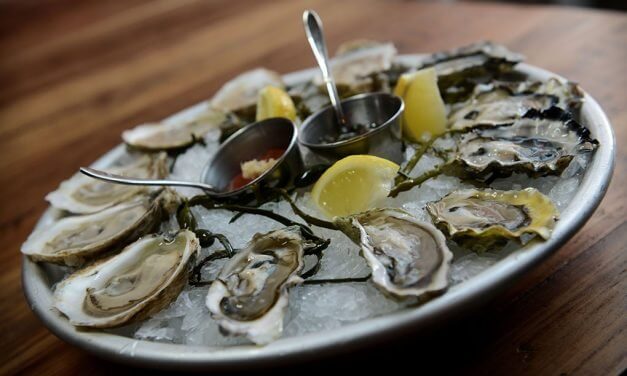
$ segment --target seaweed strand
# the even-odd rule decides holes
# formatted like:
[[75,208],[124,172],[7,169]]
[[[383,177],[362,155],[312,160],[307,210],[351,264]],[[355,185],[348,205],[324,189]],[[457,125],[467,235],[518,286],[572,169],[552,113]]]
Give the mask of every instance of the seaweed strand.
[[202,270],[206,264],[217,259],[226,258],[231,256],[228,250],[219,250],[206,257],[195,266],[192,271],[189,281],[190,284],[194,286],[201,286],[208,285],[214,281],[201,281],[201,274]]
[[433,169],[428,171],[417,177],[408,179],[396,184],[390,192],[388,197],[396,197],[399,193],[410,190],[414,187],[419,185],[426,181],[443,173],[446,166],[450,164],[450,162],[446,163],[438,166]]
[[190,206],[200,205],[209,210],[225,209],[242,213],[259,215],[264,216],[280,223],[285,226],[298,226],[300,229],[305,239],[312,242],[314,246],[307,248],[306,253],[308,254],[321,252],[329,246],[330,240],[321,238],[315,235],[309,227],[301,223],[295,222],[285,217],[266,209],[235,204],[217,203],[214,202],[209,199],[204,199],[198,196],[196,196],[189,201]]
[[276,189],[280,194],[290,205],[294,213],[300,217],[308,223],[308,224],[316,226],[333,230],[338,230],[338,227],[334,223],[317,218],[307,214],[298,207],[286,191],[281,189]]
[[305,279],[304,284],[311,285],[334,284],[346,283],[357,282],[367,282],[371,278],[371,274],[363,277],[347,278],[320,279],[306,280]]
[[[467,133],[473,129],[471,128],[465,128],[463,129],[458,129],[450,130],[446,132],[436,136],[432,136],[430,139],[423,143],[420,143],[416,149],[415,147],[415,153],[405,165],[400,169],[398,174],[395,180],[395,184],[397,185],[403,182],[407,178],[418,162],[422,157],[433,145],[437,140],[446,137],[452,136],[458,134],[462,134]],[[442,154],[437,151],[436,154],[441,157]]]

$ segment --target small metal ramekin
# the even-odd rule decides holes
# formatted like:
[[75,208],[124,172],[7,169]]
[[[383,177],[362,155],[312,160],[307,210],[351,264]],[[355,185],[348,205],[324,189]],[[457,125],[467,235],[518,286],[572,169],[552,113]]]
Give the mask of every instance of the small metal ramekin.
[[342,141],[327,143],[321,141],[324,136],[339,134],[340,130],[337,123],[333,108],[329,106],[324,108],[313,114],[304,121],[300,128],[298,142],[331,162],[353,154],[372,154],[399,163],[403,160],[401,133],[401,116],[404,110],[404,103],[400,97],[385,93],[379,92],[355,95],[342,101],[341,106],[349,123],[355,124],[359,123],[364,124],[376,123],[378,126],[361,135]]
[[[270,118],[246,126],[229,137],[221,146],[211,161],[205,165],[201,175],[201,181],[214,187],[216,191],[210,192],[211,196],[220,197],[236,196],[245,192],[252,186],[258,184],[273,186],[288,186],[304,171],[304,166],[297,141],[298,130],[291,120],[284,118]],[[271,149],[281,149],[285,151],[274,166],[252,181],[244,186],[234,190],[229,190],[230,183],[241,171],[241,163],[258,158]]]

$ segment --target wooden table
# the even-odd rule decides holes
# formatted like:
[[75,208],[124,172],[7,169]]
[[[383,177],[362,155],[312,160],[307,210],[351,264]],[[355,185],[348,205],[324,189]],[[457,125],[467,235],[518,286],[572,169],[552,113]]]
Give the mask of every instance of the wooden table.
[[284,73],[314,64],[303,34],[300,18],[304,6],[316,9],[324,19],[331,52],[345,39],[366,38],[394,41],[401,53],[441,50],[482,39],[492,39],[526,55],[528,61],[580,82],[603,105],[615,127],[618,149],[616,170],[607,197],[585,227],[560,251],[522,279],[504,295],[475,314],[429,334],[412,333],[402,339],[305,365],[307,369],[376,364],[417,368],[416,374],[430,366],[471,374],[616,374],[627,367],[627,274],[627,236],[625,187],[627,183],[627,111],[626,104],[627,18],[625,14],[559,7],[524,7],[486,3],[443,4],[400,1],[321,1],[293,2],[165,0],[150,2],[140,0],[111,2],[55,0],[21,2],[5,1],[0,6],[0,241],[2,245],[0,283],[0,374],[26,373],[43,374],[106,373],[110,371],[125,373],[128,369],[101,360],[64,343],[49,333],[30,311],[21,292],[19,247],[47,206],[43,197],[63,180],[120,142],[120,132],[138,123],[157,120],[211,96],[226,79],[242,71],[261,65]]

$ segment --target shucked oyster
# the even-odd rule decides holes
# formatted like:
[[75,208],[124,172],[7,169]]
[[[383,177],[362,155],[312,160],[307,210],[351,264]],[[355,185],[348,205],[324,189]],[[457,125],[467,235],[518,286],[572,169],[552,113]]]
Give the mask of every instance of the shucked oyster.
[[476,127],[491,127],[499,125],[507,125],[522,117],[532,109],[539,110],[544,110],[549,108],[558,102],[558,98],[552,95],[536,94],[525,94],[515,95],[511,92],[503,88],[498,88],[488,91],[484,91],[472,97],[460,107],[451,112],[448,118],[449,129],[458,130]]
[[211,107],[220,111],[229,112],[237,111],[256,104],[259,91],[269,85],[283,88],[284,84],[280,75],[276,72],[261,68],[259,68],[245,72],[239,75],[223,85],[213,97],[210,102]]
[[555,78],[551,78],[545,81],[516,81],[512,82],[498,81],[483,85],[476,86],[473,94],[467,101],[453,105],[452,110],[448,117],[448,121],[450,129],[464,129],[476,127],[486,127],[511,124],[517,119],[522,117],[532,110],[543,111],[555,106],[574,112],[582,105],[584,93],[577,84]]
[[[61,183],[58,189],[48,194],[45,199],[53,206],[57,208],[80,214],[97,212],[127,200],[133,196],[149,190],[149,188],[108,183],[88,177],[78,172],[71,178]],[[165,152],[153,155],[144,155],[128,165],[105,169],[111,173],[142,178],[164,178],[167,174],[167,157]]]
[[556,106],[566,109],[573,112],[580,108],[584,100],[584,92],[576,83],[552,77],[545,81],[530,81],[498,82],[492,85],[495,89],[505,89],[516,95],[524,95],[533,94],[548,95],[557,98]]
[[182,148],[202,139],[210,130],[219,128],[226,118],[225,114],[220,111],[209,108],[195,118],[185,121],[150,124],[144,124],[123,132],[122,137],[125,143],[130,146],[138,149],[151,151],[158,150],[170,150]]
[[372,281],[385,292],[399,297],[433,295],[443,292],[448,286],[447,276],[452,256],[446,244],[445,237],[431,224],[419,221],[410,215],[400,210],[394,209],[382,209],[370,211],[344,218],[336,218],[335,222],[339,228],[357,244],[360,245],[362,253],[372,270]]
[[525,234],[538,235],[545,240],[549,238],[559,214],[551,200],[532,187],[519,191],[476,190],[472,189],[456,191],[451,193],[437,202],[429,203],[427,209],[435,224],[459,244],[476,251],[483,251],[503,244],[510,239],[518,239]]
[[489,42],[481,42],[448,51],[433,54],[422,61],[418,68],[434,67],[438,75],[438,84],[441,93],[446,103],[457,102],[466,99],[472,92],[476,84],[487,82],[504,74],[510,72],[515,65],[523,60],[523,56],[509,51],[503,46]]
[[493,128],[476,130],[472,133],[464,134],[459,142],[459,146],[450,168],[455,175],[469,175],[477,179],[487,179],[494,175],[501,176],[506,176],[514,172],[524,172],[531,176],[538,176],[561,173],[575,155],[582,153],[593,151],[599,142],[590,138],[589,130],[576,122],[560,109],[554,107],[541,113],[527,114],[528,117],[517,120],[512,125]]
[[[333,76],[338,85],[345,85],[349,87],[354,91],[369,85],[371,80],[368,76],[373,73],[381,72],[390,69],[393,59],[397,53],[395,46],[391,43],[383,43],[372,41],[365,41],[353,41],[345,43],[338,49],[338,53],[330,62]],[[321,76],[316,76],[314,82],[318,85],[323,85]]]
[[119,254],[102,262],[90,266],[71,275],[57,285],[54,295],[54,306],[69,318],[71,324],[83,327],[105,328],[116,327],[148,317],[164,308],[175,299],[186,284],[189,272],[199,248],[199,242],[192,231],[182,230],[171,238],[163,235],[152,235],[144,237],[127,247]]
[[97,213],[79,216],[66,217],[41,230],[33,232],[22,246],[21,251],[35,261],[43,261],[74,266],[80,265],[115,247],[119,246],[151,231],[161,222],[165,212],[169,211],[176,198],[170,189],[148,195],[139,195],[136,199],[121,203]]
[[283,327],[283,319],[288,303],[288,288],[303,281],[299,276],[304,264],[303,238],[299,227],[293,226],[264,234],[256,234],[248,245],[240,251],[227,263],[211,286],[206,299],[206,304],[213,316],[219,323],[221,331],[228,335],[244,335],[256,344],[267,344],[281,335]]

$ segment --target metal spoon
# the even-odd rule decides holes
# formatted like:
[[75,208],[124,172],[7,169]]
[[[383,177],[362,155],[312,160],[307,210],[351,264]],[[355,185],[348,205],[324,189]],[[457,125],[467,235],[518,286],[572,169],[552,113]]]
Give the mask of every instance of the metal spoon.
[[[277,185],[290,186],[303,171],[304,167],[297,140],[298,130],[293,122],[285,118],[271,118],[248,125],[236,132],[222,144],[212,159],[208,161],[200,175],[200,181],[182,181],[128,177],[109,173],[91,168],[82,167],[79,171],[88,176],[113,183],[131,185],[172,186],[192,187],[200,189],[210,196],[219,197],[230,197],[245,193],[251,186],[261,184],[272,186]],[[285,151],[277,161],[275,165],[253,180],[239,188],[230,188],[230,184],[233,178],[241,172],[241,162],[256,159],[271,149],[280,149]]]
[[128,185],[153,186],[174,186],[198,188],[210,194],[214,194],[217,190],[211,185],[203,183],[187,181],[164,180],[156,179],[136,178],[113,174],[103,171],[87,167],[81,167],[80,172],[90,177],[114,183]]
[[347,121],[344,115],[336,86],[331,73],[326,45],[322,29],[322,22],[316,12],[312,10],[306,10],[303,14],[303,21],[307,38],[320,69],[330,98],[331,104],[334,109],[337,120],[340,126],[348,126]]

